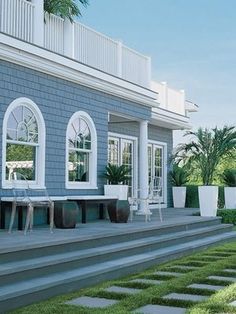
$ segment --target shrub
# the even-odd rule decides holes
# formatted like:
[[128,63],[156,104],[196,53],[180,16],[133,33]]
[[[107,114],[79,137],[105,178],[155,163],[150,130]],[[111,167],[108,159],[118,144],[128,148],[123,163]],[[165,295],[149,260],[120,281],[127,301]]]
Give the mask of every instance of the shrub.
[[189,177],[186,167],[181,167],[174,163],[172,171],[170,171],[170,175],[172,184],[174,186],[181,186],[185,185],[188,181],[188,177]]
[[222,177],[223,178],[223,182],[224,182],[226,186],[232,187],[236,187],[236,169],[228,169],[224,170]]
[[236,209],[222,209],[217,211],[217,216],[223,217],[222,218],[222,223],[228,223],[236,225]]

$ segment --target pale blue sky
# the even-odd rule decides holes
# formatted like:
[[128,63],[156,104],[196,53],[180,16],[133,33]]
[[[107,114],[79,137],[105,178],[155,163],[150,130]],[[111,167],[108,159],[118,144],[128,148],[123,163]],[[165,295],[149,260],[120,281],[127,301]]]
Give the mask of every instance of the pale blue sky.
[[152,57],[152,76],[155,80],[168,82],[170,86],[179,89],[185,89],[187,98],[199,105],[199,112],[191,115],[191,120],[195,128],[202,126],[212,127],[216,125],[221,126],[225,124],[236,124],[236,14],[236,0],[148,0],[144,1],[138,0],[127,0],[123,1],[111,0],[90,0],[90,4],[87,9],[82,9],[83,16],[79,21],[115,39],[120,39],[128,46]]

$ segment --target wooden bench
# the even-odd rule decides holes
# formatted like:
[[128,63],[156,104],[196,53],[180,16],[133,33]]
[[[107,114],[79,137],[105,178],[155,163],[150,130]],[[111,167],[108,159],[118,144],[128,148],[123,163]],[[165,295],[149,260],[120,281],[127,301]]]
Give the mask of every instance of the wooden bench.
[[70,196],[67,196],[67,200],[70,201],[76,201],[79,206],[81,206],[82,216],[82,223],[86,223],[86,221],[87,205],[90,203],[94,203],[99,205],[99,219],[104,219],[104,205],[115,201],[119,198],[116,196],[96,195],[79,195],[75,196],[74,195]]
[[[82,220],[81,218],[82,223],[86,223],[87,218],[86,220],[87,205],[90,203],[94,203],[99,205],[99,219],[104,219],[104,205],[108,204],[108,203],[116,201],[118,199],[117,196],[94,195],[73,195],[69,196],[50,196],[50,199],[55,202],[58,201],[73,201],[77,202],[78,205],[81,206],[82,216]],[[11,203],[14,201],[14,197],[1,197],[0,212],[0,227],[1,229],[5,229],[5,208],[6,203]],[[18,230],[22,230],[23,228],[23,207],[19,205],[18,212]],[[42,201],[44,197],[31,197],[29,198],[33,201]]]

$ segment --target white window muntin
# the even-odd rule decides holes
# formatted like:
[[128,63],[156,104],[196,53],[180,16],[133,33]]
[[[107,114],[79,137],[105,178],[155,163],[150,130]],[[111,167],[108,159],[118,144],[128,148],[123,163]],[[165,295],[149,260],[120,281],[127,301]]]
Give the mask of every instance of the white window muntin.
[[[30,99],[23,97],[21,97],[14,100],[8,107],[5,113],[3,121],[2,140],[2,188],[7,189],[11,189],[12,185],[10,181],[6,179],[6,147],[7,143],[22,145],[28,145],[37,147],[36,148],[35,165],[35,180],[29,180],[29,187],[33,189],[45,188],[45,144],[46,132],[44,120],[41,112],[36,104]],[[22,106],[27,108],[31,111],[35,117],[37,122],[38,130],[37,134],[38,136],[37,143],[35,143],[20,141],[11,140],[7,139],[7,133],[8,121],[12,113],[16,108]]]
[[158,165],[155,165],[155,151],[156,149],[161,150],[162,165],[161,170],[162,181],[163,189],[162,188],[163,191],[161,199],[162,202],[166,203],[167,201],[167,144],[163,142],[149,140],[148,143],[148,149],[151,149],[151,174],[150,171],[150,163],[149,166],[149,183],[151,179],[151,178],[155,177],[155,167],[158,167]]
[[[97,135],[95,125],[92,119],[86,112],[82,111],[78,111],[73,114],[69,121],[67,126],[66,139],[66,156],[65,178],[66,189],[97,189]],[[76,119],[83,119],[88,125],[91,135],[91,149],[85,149],[81,148],[79,151],[82,152],[89,153],[89,182],[78,181],[74,182],[68,180],[69,168],[69,152],[73,150],[78,151],[78,149],[76,149],[69,147],[69,134],[70,128],[72,124]]]
[[[117,154],[117,158],[116,158],[118,162],[115,164],[120,165],[122,164],[123,156],[122,157],[123,147],[124,147],[126,143],[132,145],[132,153],[131,151],[132,157],[131,173],[132,179],[132,187],[130,187],[132,195],[134,195],[134,193],[137,188],[137,170],[138,172],[137,165],[137,153],[138,155],[137,146],[137,138],[135,137],[130,136],[116,133],[109,132],[108,145],[109,145],[109,140],[113,140],[114,141],[118,144],[117,146],[118,150]],[[109,151],[108,150],[108,158],[109,158]],[[108,149],[109,150],[109,146],[108,148]]]

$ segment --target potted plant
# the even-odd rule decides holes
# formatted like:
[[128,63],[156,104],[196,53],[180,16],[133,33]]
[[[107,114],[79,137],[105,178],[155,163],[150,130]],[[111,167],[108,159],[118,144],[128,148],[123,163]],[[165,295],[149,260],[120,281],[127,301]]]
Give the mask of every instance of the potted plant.
[[224,182],[226,186],[224,187],[225,201],[225,208],[228,209],[236,209],[236,169],[225,169],[222,176]]
[[175,157],[192,166],[199,169],[203,186],[199,186],[199,200],[201,216],[216,217],[218,198],[218,186],[213,186],[213,181],[216,169],[222,159],[233,151],[236,146],[236,128],[225,126],[221,129],[215,128],[211,130],[200,128],[195,132],[189,130],[185,135],[193,136],[193,139],[188,143],[180,144],[177,148],[175,155]]
[[173,165],[172,171],[170,171],[170,174],[171,180],[173,187],[172,186],[173,199],[174,207],[177,208],[183,208],[185,207],[186,195],[186,186],[182,186],[187,183],[188,179],[188,173],[186,167],[181,167],[175,163]]
[[108,183],[107,185],[104,185],[104,191],[105,195],[108,195],[117,196],[119,200],[127,200],[128,196],[128,187],[129,186],[124,183],[127,182],[128,178],[128,174],[130,173],[130,169],[123,165],[120,166],[109,163],[106,167],[106,171],[104,175],[105,178],[107,179]]

